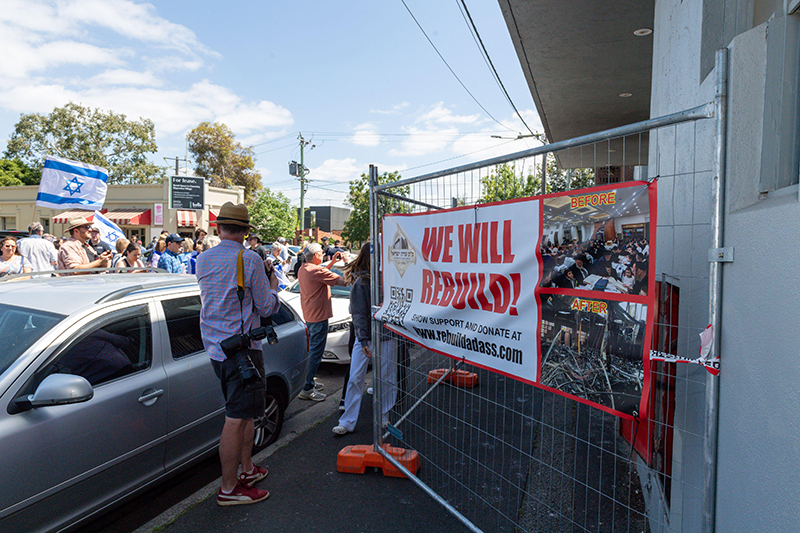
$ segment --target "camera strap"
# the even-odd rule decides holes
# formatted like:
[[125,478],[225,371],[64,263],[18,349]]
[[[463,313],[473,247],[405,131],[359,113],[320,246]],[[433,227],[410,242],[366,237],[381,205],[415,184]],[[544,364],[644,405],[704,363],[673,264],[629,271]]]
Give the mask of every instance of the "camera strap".
[[243,307],[243,302],[245,294],[244,279],[243,253],[244,249],[239,251],[237,259],[237,294],[240,304],[240,311],[241,333],[244,334]]

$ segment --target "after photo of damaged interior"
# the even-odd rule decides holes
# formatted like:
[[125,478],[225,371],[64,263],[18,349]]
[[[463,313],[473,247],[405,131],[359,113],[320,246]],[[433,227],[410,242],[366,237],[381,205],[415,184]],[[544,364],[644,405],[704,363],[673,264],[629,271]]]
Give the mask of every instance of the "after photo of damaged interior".
[[629,415],[639,409],[644,378],[643,353],[646,329],[647,306],[639,303],[582,298],[556,294],[542,294],[542,315],[540,384]]

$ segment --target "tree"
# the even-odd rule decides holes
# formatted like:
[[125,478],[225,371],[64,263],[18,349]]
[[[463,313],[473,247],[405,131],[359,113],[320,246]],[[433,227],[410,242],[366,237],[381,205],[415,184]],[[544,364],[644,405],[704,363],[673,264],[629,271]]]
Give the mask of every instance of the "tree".
[[35,185],[39,183],[41,175],[29,167],[19,159],[0,159],[0,186],[12,186]]
[[196,174],[209,180],[211,186],[226,188],[236,185],[245,187],[245,200],[248,205],[252,202],[255,195],[262,187],[260,173],[255,170],[255,155],[252,147],[244,147],[235,140],[235,135],[225,124],[217,123],[202,122],[187,135],[189,150],[194,156]]
[[[512,165],[507,162],[496,166],[489,176],[481,178],[482,194],[477,203],[485,203],[541,194],[542,173],[541,166],[537,167],[534,175],[529,173],[527,177],[517,176]],[[593,186],[595,182],[595,176],[594,169],[560,169],[553,154],[547,154],[546,193],[559,192]]]
[[[350,182],[350,189],[346,204],[353,208],[349,218],[345,223],[342,232],[342,239],[351,246],[368,240],[371,232],[369,213],[369,176],[362,173],[359,178]],[[395,213],[406,213],[411,211],[409,204],[400,200],[379,195],[378,209],[380,214]],[[398,181],[402,178],[398,172],[384,173],[378,176],[378,184],[384,184]],[[410,194],[410,187],[406,186],[393,189],[389,192],[402,196]]]
[[280,192],[273,194],[268,187],[256,194],[249,209],[250,217],[250,223],[257,228],[256,234],[263,240],[267,242],[277,240],[278,237],[293,238],[295,233],[295,225],[297,218],[295,209],[291,205],[290,200]]
[[482,194],[477,203],[485,203],[535,195],[541,191],[541,180],[530,174],[526,177],[516,175],[513,166],[509,163],[504,163],[496,166],[494,170],[487,176],[481,179],[481,186]]
[[[559,192],[589,187],[595,186],[595,173],[593,168],[576,168],[563,170],[558,167],[552,154],[548,154],[547,171],[547,188],[548,192]],[[540,177],[541,172],[537,173]]]
[[130,122],[125,115],[88,108],[71,102],[62,107],[54,109],[48,116],[36,113],[22,114],[8,143],[4,156],[8,159],[18,159],[37,173],[34,185],[38,184],[46,155],[54,155],[104,167],[109,171],[109,183],[150,183],[162,180],[165,174],[163,169],[148,160],[147,155],[157,152],[154,124],[148,118]]

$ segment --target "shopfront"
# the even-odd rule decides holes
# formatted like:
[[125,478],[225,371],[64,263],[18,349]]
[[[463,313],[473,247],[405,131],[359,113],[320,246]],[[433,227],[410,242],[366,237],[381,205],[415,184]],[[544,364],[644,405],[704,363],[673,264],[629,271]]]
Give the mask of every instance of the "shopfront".
[[[220,206],[226,202],[244,203],[244,188],[222,189],[205,185],[203,209],[170,209],[170,193],[168,179],[165,183],[138,185],[110,185],[103,208],[100,212],[121,228],[128,239],[135,237],[147,244],[164,230],[187,237],[193,237],[196,227],[203,227],[211,234],[215,234],[213,224]],[[71,218],[81,216],[92,217],[95,212],[77,209],[71,210],[60,210],[35,206],[38,185],[17,187],[4,187],[0,205],[0,219],[4,229],[25,230],[34,220],[42,223],[46,233],[61,236]]]

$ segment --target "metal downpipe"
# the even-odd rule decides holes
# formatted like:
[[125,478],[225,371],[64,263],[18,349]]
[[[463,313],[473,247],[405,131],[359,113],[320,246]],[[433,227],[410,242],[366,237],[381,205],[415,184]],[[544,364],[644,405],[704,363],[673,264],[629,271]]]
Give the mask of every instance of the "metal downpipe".
[[[713,249],[723,248],[725,179],[726,173],[726,152],[728,62],[728,49],[719,49],[716,54],[716,60],[715,129],[714,173],[712,187],[712,201],[713,209],[711,223]],[[717,487],[719,406],[720,374],[716,376],[709,373],[706,378],[706,388],[704,456],[704,484],[702,512],[702,532],[714,533],[716,529],[716,509]],[[713,341],[709,357],[713,359],[719,355],[720,341],[722,286],[722,263],[718,261],[711,261],[709,275],[709,322],[713,330]]]

